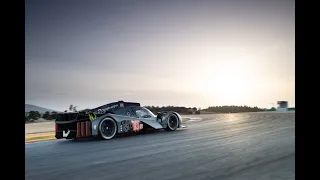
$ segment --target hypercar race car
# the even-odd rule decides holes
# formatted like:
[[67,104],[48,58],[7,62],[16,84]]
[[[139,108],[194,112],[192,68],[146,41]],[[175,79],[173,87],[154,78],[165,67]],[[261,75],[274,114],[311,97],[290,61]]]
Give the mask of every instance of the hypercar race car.
[[100,137],[107,140],[112,139],[117,134],[144,131],[148,129],[164,129],[168,131],[175,131],[176,129],[181,127],[182,117],[176,112],[171,111],[165,112],[160,112],[155,115],[149,109],[140,106],[140,103],[118,101],[101,106],[93,109],[76,112],[62,113],[58,114],[55,123],[55,135],[56,139],[77,139],[87,137]]

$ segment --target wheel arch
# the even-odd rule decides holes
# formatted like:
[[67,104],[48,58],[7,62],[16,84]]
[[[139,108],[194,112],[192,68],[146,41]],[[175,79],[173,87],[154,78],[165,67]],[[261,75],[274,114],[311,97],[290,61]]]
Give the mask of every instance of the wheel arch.
[[178,122],[177,122],[178,124],[176,128],[176,129],[181,127],[181,122],[182,124],[181,120],[181,116],[176,112],[172,111],[171,112],[167,112],[169,113],[167,114],[164,126],[164,129],[169,130],[171,131],[168,125],[168,121],[169,121],[171,116],[175,116],[177,118]]
[[177,116],[179,121],[178,128],[181,128],[182,120],[182,118],[179,113],[175,112],[171,112]]
[[100,119],[100,120],[97,127],[97,135],[100,136],[101,136],[100,127],[101,123],[106,119],[111,119],[113,122],[114,120],[114,122],[116,126],[115,131],[116,129],[115,135],[118,134],[119,130],[118,128],[119,128],[118,122],[113,117],[109,115],[108,115],[104,117]]
[[169,120],[169,118],[172,114],[176,116],[178,119],[178,128],[180,128],[182,123],[182,118],[179,113],[172,111],[167,113],[169,114],[166,116],[165,126],[166,125],[168,120]]
[[[116,120],[109,114],[106,114],[106,115],[99,117],[96,119],[91,121],[91,126],[92,124],[91,128],[92,132],[91,130],[93,136],[98,136],[99,134],[99,126],[102,120],[106,118],[110,118],[114,120],[116,123],[118,129],[118,124]],[[118,130],[117,128],[117,132],[118,134]]]

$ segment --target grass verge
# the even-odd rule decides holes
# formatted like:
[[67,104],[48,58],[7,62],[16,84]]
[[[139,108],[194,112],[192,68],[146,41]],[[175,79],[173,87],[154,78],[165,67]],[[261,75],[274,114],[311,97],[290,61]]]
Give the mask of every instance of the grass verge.
[[28,137],[27,134],[25,138],[25,143],[35,142],[39,141],[52,140],[56,139],[54,134],[47,134],[47,135],[31,136]]

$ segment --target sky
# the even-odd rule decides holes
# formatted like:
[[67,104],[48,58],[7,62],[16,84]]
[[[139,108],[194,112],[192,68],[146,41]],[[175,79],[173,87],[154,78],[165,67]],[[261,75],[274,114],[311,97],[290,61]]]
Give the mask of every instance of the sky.
[[199,0],[195,1],[187,0],[90,0],[25,0],[25,103],[60,111],[67,109],[70,104],[77,105],[78,109],[93,108],[111,102],[121,100],[141,103],[141,105],[167,106],[168,105],[205,108],[220,105],[245,105],[269,108],[278,101],[288,101],[290,107],[295,106],[295,0]]

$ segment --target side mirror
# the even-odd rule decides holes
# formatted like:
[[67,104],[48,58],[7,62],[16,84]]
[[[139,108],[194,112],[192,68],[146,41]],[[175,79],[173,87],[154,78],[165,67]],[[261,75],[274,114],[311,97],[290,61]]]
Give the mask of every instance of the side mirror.
[[162,113],[161,112],[157,112],[157,121],[160,123],[162,123]]

